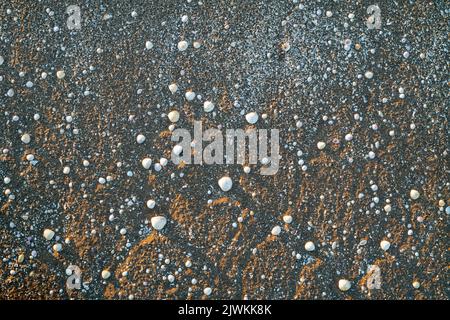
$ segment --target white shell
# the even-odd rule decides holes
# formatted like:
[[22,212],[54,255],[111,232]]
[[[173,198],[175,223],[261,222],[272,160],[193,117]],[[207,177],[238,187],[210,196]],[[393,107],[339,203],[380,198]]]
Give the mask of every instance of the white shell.
[[62,70],[58,70],[56,74],[58,79],[63,79],[65,76],[65,72]]
[[275,236],[278,236],[281,232],[281,228],[280,226],[276,226],[271,230],[271,234]]
[[364,75],[367,79],[372,79],[374,74],[373,73],[372,71],[366,71]]
[[146,170],[150,169],[152,162],[153,161],[149,158],[144,158],[141,163],[144,169],[148,169]]
[[151,224],[154,229],[158,230],[162,230],[165,226],[167,222],[167,220],[165,217],[161,216],[156,216],[151,218]]
[[166,166],[168,162],[168,160],[166,158],[162,157],[159,162],[161,166]]
[[185,93],[185,98],[189,101],[195,100],[194,99],[196,95],[195,92],[194,92],[190,90]]
[[226,176],[224,176],[218,180],[219,187],[224,191],[229,191],[232,187],[233,184],[231,178]]
[[170,90],[172,94],[176,92],[177,92],[178,88],[177,84],[175,83],[173,83],[169,85],[169,90]]
[[182,40],[182,41],[179,42],[177,46],[179,51],[184,51],[188,48],[188,44],[187,41]]
[[419,198],[420,197],[420,193],[417,190],[413,189],[410,191],[410,195],[411,199],[415,200]]
[[103,270],[101,273],[101,277],[106,280],[107,279],[111,276],[111,275],[110,271],[106,270]]
[[174,123],[178,121],[180,117],[180,115],[178,111],[174,110],[170,112],[169,111],[168,118],[169,120]]
[[310,252],[315,250],[315,246],[313,242],[311,241],[307,241],[309,242],[306,242],[304,246],[305,250]]
[[317,143],[317,147],[319,150],[323,150],[325,148],[326,144],[325,142],[321,141],[320,141]]
[[288,224],[290,224],[293,220],[292,216],[290,215],[287,215],[283,216],[283,221]]
[[340,279],[338,283],[338,286],[341,291],[346,291],[350,289],[351,287],[351,282],[345,279]]
[[145,46],[147,50],[149,50],[153,48],[153,43],[150,41],[146,41]]
[[391,245],[389,241],[383,240],[380,242],[380,246],[382,250],[386,251],[390,248],[390,244]]
[[44,238],[49,241],[54,237],[55,233],[53,230],[49,229],[45,229],[43,233]]
[[250,124],[254,124],[258,121],[259,117],[257,113],[255,112],[249,112],[251,113],[247,113],[245,117],[247,122]]
[[26,144],[30,143],[31,139],[30,135],[27,133],[26,133],[22,135],[21,140],[22,142]]
[[151,200],[148,200],[146,204],[149,209],[153,209],[155,207],[156,203],[153,199],[149,199]]
[[205,101],[203,107],[205,112],[210,112],[214,109],[215,105],[210,101]]
[[208,296],[212,293],[212,289],[209,287],[208,287],[203,290],[204,294]]
[[136,140],[138,144],[142,144],[146,139],[146,137],[144,135],[140,134],[136,137]]
[[178,145],[177,145],[175,146],[174,146],[173,150],[172,150],[174,154],[178,156],[179,155],[181,154],[183,150],[182,146]]

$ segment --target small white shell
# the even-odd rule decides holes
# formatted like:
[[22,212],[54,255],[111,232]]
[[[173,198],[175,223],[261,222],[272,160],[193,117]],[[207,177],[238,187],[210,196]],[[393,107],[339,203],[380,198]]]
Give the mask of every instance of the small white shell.
[[178,87],[176,83],[173,83],[168,86],[170,91],[171,91],[172,95],[173,94],[178,91]]
[[138,144],[142,144],[146,139],[146,137],[144,135],[140,134],[136,137],[136,140]]
[[149,199],[151,200],[148,200],[146,204],[149,209],[153,209],[155,207],[156,203],[153,199]]
[[177,122],[179,120],[180,116],[179,112],[175,110],[172,110],[168,115],[168,119],[173,123]]
[[280,226],[276,226],[271,230],[271,234],[275,236],[278,236],[281,232],[281,228]]
[[150,169],[152,162],[153,161],[149,158],[144,158],[141,163],[144,169],[148,169],[146,170]]
[[374,75],[372,71],[366,71],[364,75],[367,79],[372,79]]
[[63,79],[65,77],[65,73],[64,70],[58,70],[56,74],[58,79]]
[[31,139],[30,135],[27,133],[23,134],[21,137],[21,141],[26,144],[30,143]]
[[154,229],[158,230],[162,230],[165,226],[167,222],[167,220],[165,217],[161,216],[156,216],[151,218],[151,224]]
[[183,40],[179,42],[178,43],[177,47],[179,51],[185,51],[188,47],[188,42],[184,40]]
[[251,113],[247,113],[245,117],[247,122],[250,124],[254,124],[258,121],[259,117],[257,113],[255,112],[249,112]]
[[181,154],[183,150],[182,146],[178,145],[175,145],[172,151],[176,156],[177,154],[177,156]]
[[390,246],[391,245],[389,241],[383,240],[380,242],[380,246],[383,251],[385,251],[389,250]]
[[218,180],[219,187],[223,190],[221,191],[229,191],[232,187],[233,184],[231,178],[226,176],[223,177]]
[[196,95],[195,92],[194,92],[191,90],[187,91],[185,94],[185,98],[189,101],[190,101],[194,100]]
[[101,273],[101,277],[106,280],[107,279],[111,276],[111,275],[110,271],[106,270],[103,270]]
[[149,50],[153,48],[153,43],[150,41],[146,41],[145,46],[147,50]]
[[410,195],[411,199],[415,200],[419,198],[420,197],[420,193],[417,190],[413,189],[410,191]]
[[44,238],[49,241],[54,237],[55,233],[53,230],[49,229],[45,229],[43,233]]
[[283,217],[283,221],[288,224],[292,223],[293,219],[291,215],[286,215],[284,216]]
[[307,241],[309,242],[306,242],[304,246],[305,250],[311,252],[315,250],[315,246],[313,242],[311,241]]
[[204,294],[208,296],[212,293],[212,289],[209,287],[208,287],[203,290]]
[[341,291],[346,291],[350,289],[351,287],[351,282],[345,279],[340,279],[338,283],[338,286]]
[[325,148],[326,144],[325,142],[321,141],[320,141],[317,143],[317,147],[319,150],[323,150]]
[[211,101],[205,101],[203,107],[205,112],[209,112],[213,111],[213,110],[215,106]]

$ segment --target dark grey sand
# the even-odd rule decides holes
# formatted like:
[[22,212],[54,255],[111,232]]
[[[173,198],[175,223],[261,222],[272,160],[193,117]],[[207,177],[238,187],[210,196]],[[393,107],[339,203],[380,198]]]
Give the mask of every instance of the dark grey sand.
[[[3,0],[0,6],[0,299],[332,299],[448,299],[448,217],[450,210],[448,141],[448,5],[443,1],[377,1],[381,12],[381,29],[367,27],[369,1],[170,1],[35,1]],[[254,128],[280,129],[280,169],[275,176],[260,176],[259,165],[251,165],[251,173],[245,173],[242,165],[176,165],[169,160],[172,146],[167,113],[176,109],[181,117],[174,127],[191,129],[195,119],[210,128],[249,128],[244,115],[255,111],[260,117]],[[70,30],[66,24],[66,7],[75,4],[81,8],[81,30]],[[70,264],[79,267],[81,289],[66,287]],[[161,231],[153,230],[150,220],[161,215],[168,221]],[[224,193],[217,183],[223,175],[233,180],[232,189]],[[213,112],[205,113],[202,106],[207,99],[215,104]],[[144,169],[140,163],[146,157],[152,158],[151,170]],[[188,89],[200,96],[189,102],[184,95]],[[154,169],[162,157],[169,159],[160,172]],[[43,238],[45,228],[56,233],[50,241]],[[176,47],[182,39],[189,44],[184,52]],[[175,82],[179,90],[172,94],[167,86]],[[139,133],[147,138],[141,145],[135,141]],[[28,145],[20,140],[26,132],[31,137]],[[314,244],[314,252],[304,249],[309,240]],[[152,198],[156,204],[152,210],[145,203]],[[411,189],[419,192],[418,199],[411,198]],[[65,77],[58,80],[57,71],[64,71]],[[317,149],[318,142],[325,142],[325,149]],[[279,235],[270,234],[279,225]]]

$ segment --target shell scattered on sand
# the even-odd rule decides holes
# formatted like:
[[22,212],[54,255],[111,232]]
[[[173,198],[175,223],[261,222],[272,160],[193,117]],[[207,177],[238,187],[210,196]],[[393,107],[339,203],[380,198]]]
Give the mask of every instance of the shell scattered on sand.
[[348,291],[351,287],[351,282],[346,279],[340,279],[338,283],[338,286],[341,291]]
[[158,231],[163,229],[165,226],[167,222],[167,220],[165,217],[161,216],[156,216],[151,218],[151,224],[154,229],[158,230]]
[[226,192],[232,189],[233,183],[230,177],[226,176],[224,176],[218,180],[218,184],[221,189],[221,190]]

